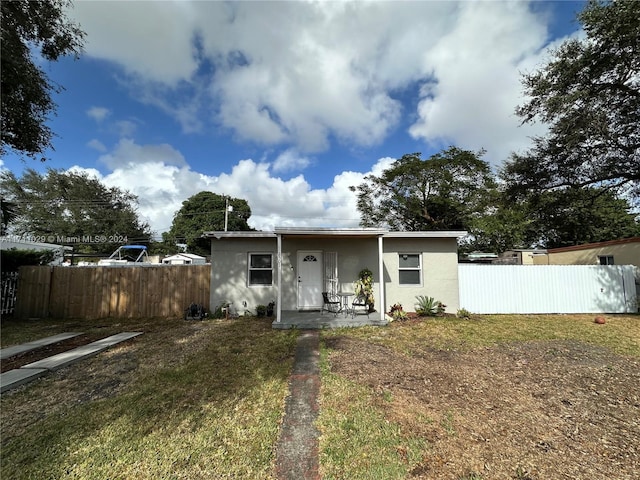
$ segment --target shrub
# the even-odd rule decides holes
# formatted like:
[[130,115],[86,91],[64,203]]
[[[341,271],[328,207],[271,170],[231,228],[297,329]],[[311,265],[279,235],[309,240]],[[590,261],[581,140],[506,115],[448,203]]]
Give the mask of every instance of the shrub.
[[457,318],[466,319],[470,319],[471,315],[471,312],[463,308],[462,308],[457,311],[456,316]]
[[432,297],[429,297],[420,295],[416,297],[415,311],[418,315],[423,316],[438,316],[443,314],[446,306],[441,302],[436,300]]
[[403,309],[402,305],[398,303],[396,303],[390,307],[389,313],[394,321],[400,320],[400,321],[409,319],[408,315]]
[[226,315],[224,310],[228,308],[230,304],[228,302],[224,302],[220,304],[214,309],[214,310],[211,315],[212,318],[216,319],[220,319],[225,318]]
[[403,321],[409,319],[408,315],[404,310],[400,309],[401,310],[396,310],[392,312],[392,317],[394,321]]

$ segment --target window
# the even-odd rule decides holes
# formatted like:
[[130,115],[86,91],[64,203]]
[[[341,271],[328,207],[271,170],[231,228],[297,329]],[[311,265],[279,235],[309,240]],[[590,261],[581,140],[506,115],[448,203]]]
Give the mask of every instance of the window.
[[250,286],[271,286],[273,281],[272,253],[249,253],[249,267],[248,282]]
[[602,256],[598,256],[600,265],[614,265],[614,259],[613,255],[606,255]]
[[399,255],[399,285],[421,285],[422,274],[421,273],[421,254],[409,254],[403,253]]

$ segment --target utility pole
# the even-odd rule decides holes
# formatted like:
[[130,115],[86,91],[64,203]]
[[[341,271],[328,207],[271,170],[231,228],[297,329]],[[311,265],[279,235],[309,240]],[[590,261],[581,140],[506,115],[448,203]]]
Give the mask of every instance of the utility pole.
[[228,229],[228,213],[233,211],[233,206],[229,205],[229,197],[225,196],[225,212],[224,229],[225,233]]

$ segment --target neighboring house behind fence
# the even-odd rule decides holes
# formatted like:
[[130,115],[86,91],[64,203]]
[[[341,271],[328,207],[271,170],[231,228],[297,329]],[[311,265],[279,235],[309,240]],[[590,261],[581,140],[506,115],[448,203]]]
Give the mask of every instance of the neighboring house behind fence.
[[640,268],[640,237],[630,238],[550,249],[548,249],[546,255],[536,255],[533,262],[537,265],[634,265]]

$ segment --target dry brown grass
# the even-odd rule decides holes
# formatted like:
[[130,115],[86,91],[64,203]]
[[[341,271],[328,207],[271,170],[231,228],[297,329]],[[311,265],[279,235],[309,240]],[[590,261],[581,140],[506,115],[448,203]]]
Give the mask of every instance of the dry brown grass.
[[[384,420],[401,428],[405,444],[423,439],[425,446],[417,461],[397,460],[406,464],[405,474],[388,478],[461,479],[507,479],[532,480],[573,478],[634,480],[640,468],[640,333],[638,316],[617,317],[603,326],[593,324],[593,318],[564,316],[543,319],[553,334],[541,335],[536,326],[529,327],[529,340],[524,329],[515,330],[508,336],[510,317],[486,319],[473,322],[445,319],[394,325],[386,330],[328,332],[325,339],[330,374],[367,389],[370,408],[379,412]],[[470,333],[482,327],[483,320],[494,338],[486,331],[474,339]],[[616,353],[607,345],[617,339],[618,346],[632,354]],[[361,472],[354,472],[352,478],[369,478]],[[332,465],[325,465],[325,471],[332,472]],[[608,332],[600,328],[613,326]]]

